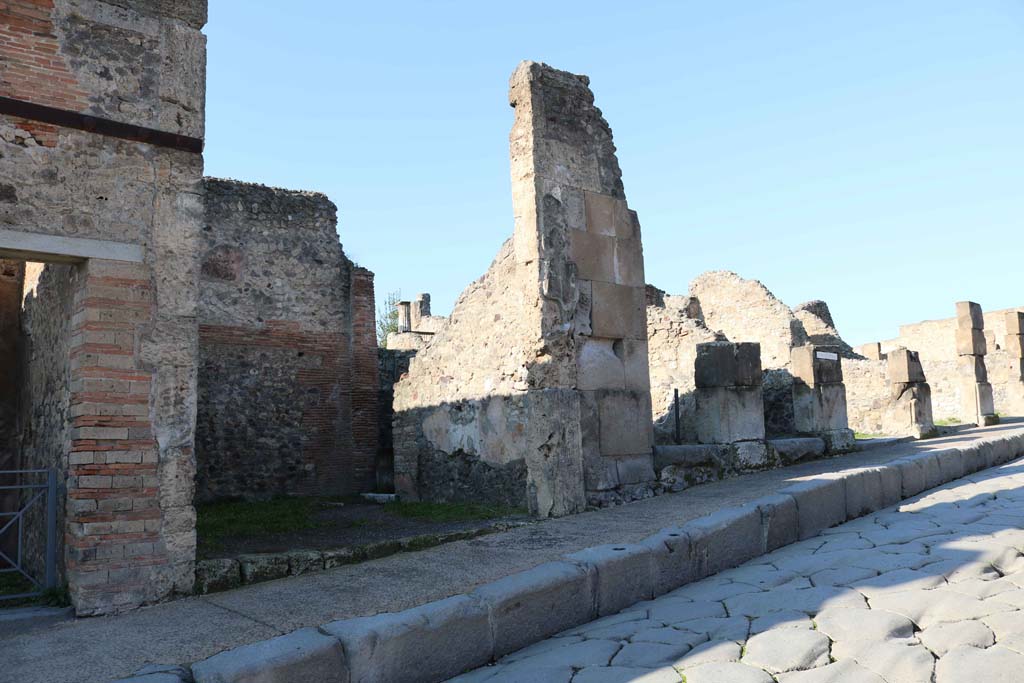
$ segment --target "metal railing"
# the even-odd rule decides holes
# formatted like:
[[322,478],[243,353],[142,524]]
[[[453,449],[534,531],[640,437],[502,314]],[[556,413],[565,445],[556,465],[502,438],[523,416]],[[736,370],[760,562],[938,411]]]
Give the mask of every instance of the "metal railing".
[[[13,476],[18,479],[45,475],[45,483],[18,483],[11,485],[0,485],[0,492],[7,491],[25,492],[14,511],[0,511],[0,541],[12,530],[16,529],[16,549],[12,558],[0,545],[0,573],[18,573],[33,586],[34,590],[12,594],[0,594],[0,601],[19,598],[34,597],[57,585],[56,562],[57,472],[52,469],[30,470],[0,470],[0,477]],[[33,509],[42,509],[45,505],[45,576],[40,579],[31,575],[25,568],[23,555],[25,546],[26,516]]]

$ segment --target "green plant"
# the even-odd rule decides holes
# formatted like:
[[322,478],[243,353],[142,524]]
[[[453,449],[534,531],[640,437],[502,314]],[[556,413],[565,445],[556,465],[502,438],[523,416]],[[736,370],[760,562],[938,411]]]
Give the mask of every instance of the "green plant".
[[394,291],[387,294],[383,305],[378,307],[377,316],[377,335],[379,348],[386,348],[387,341],[387,337],[390,333],[398,331],[398,312],[397,305],[401,299],[401,295],[400,291]]
[[933,421],[935,425],[940,426],[951,426],[958,425],[962,424],[961,420],[955,417],[949,417]]
[[525,510],[500,506],[492,506],[470,503],[397,502],[387,503],[385,509],[389,511],[404,517],[422,519],[437,522],[447,522],[491,519],[508,516],[525,514]]

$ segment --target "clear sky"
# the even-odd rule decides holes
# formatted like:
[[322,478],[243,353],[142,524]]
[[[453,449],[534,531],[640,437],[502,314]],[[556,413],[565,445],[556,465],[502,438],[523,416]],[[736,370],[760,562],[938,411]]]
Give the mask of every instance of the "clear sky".
[[828,301],[842,335],[853,344],[896,336],[898,324],[954,315],[953,301],[971,298],[990,310],[1024,303],[1024,0],[950,0],[582,2],[549,0],[393,2],[210,0],[206,174],[324,192],[339,206],[339,235],[349,257],[375,272],[378,302],[390,291],[432,293],[435,313],[447,314],[461,290],[484,272],[512,228],[508,154],[507,78],[520,60],[530,59],[589,76],[597,100],[614,132],[629,202],[641,219],[648,282],[672,293],[684,293],[691,278],[708,269],[728,269],[762,281],[790,306],[815,297]]

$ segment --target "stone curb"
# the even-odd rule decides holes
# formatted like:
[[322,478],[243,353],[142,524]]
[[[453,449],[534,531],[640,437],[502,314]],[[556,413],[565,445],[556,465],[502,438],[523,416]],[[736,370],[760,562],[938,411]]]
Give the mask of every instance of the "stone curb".
[[[656,533],[641,542],[595,546],[479,587],[468,594],[458,595],[400,612],[342,620],[229,650],[192,665],[193,683],[269,683],[302,681],[420,683],[445,680],[552,635],[742,563],[800,539],[809,538],[830,527],[870,513],[972,473],[1003,464],[1024,453],[1024,434],[980,439],[967,446],[910,455],[880,466],[859,468],[802,479],[778,492]],[[189,681],[186,670],[179,677],[164,670],[159,673],[141,671],[127,682]]]

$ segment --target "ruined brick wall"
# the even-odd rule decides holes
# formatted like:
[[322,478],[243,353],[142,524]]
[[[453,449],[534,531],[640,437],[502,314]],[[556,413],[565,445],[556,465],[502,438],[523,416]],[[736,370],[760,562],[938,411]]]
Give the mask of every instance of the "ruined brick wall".
[[412,361],[408,377],[395,385],[395,449],[396,487],[402,494],[443,500],[474,499],[525,505],[541,516],[575,513],[584,507],[585,494],[653,480],[642,253],[638,221],[627,207],[610,129],[594,104],[587,78],[524,61],[510,80],[510,102],[515,110],[511,147],[515,231],[486,274],[461,295],[448,322]]
[[377,437],[377,367],[372,274],[347,260],[336,233],[336,207],[323,194],[291,191],[226,180],[206,179],[206,225],[203,234],[199,314],[200,332],[199,416],[197,425],[198,497],[203,500],[280,495],[344,495],[372,489]]
[[[202,215],[201,154],[0,115],[0,221],[7,229],[36,234],[110,240],[142,247],[143,259],[137,263],[92,260],[78,266],[71,317],[70,414],[66,512],[65,561],[72,597],[79,614],[94,614],[128,608],[191,589],[194,578],[193,440],[195,413],[197,254]],[[0,95],[192,138],[203,137],[205,85],[205,0],[18,0],[6,3],[0,23]]]
[[[23,294],[24,310],[21,316],[22,348],[19,357],[22,361],[19,382],[19,469],[57,469],[59,485],[67,485],[70,455],[71,391],[70,371],[71,323],[75,294],[80,276],[77,267],[69,265],[30,263],[26,265]],[[26,552],[27,565],[34,576],[42,577],[45,567],[45,520],[42,508],[33,508],[27,521]],[[58,534],[58,558],[63,558],[65,535]],[[63,528],[67,510],[58,508],[59,528]],[[64,574],[64,562],[59,562],[58,572]],[[72,510],[76,504],[72,499],[67,506]]]
[[698,344],[715,341],[727,341],[725,335],[709,330],[696,312],[689,296],[662,295],[655,300],[648,300],[647,315],[648,349],[655,435],[656,442],[660,444],[675,443],[674,391],[679,391],[679,428],[680,443],[697,442],[695,415],[695,363]]

